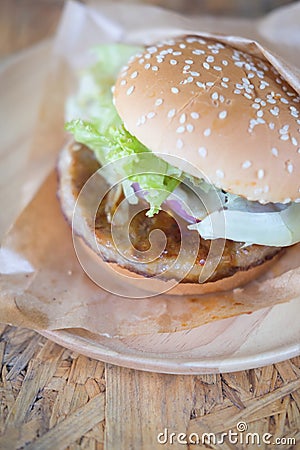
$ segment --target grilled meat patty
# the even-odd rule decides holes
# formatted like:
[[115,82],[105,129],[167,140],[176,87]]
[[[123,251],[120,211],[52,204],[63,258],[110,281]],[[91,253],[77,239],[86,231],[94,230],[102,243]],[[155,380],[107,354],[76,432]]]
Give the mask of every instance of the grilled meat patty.
[[[102,258],[106,261],[116,263],[120,266],[146,277],[157,276],[162,279],[168,280],[172,279],[190,283],[198,283],[200,273],[205,265],[209,265],[213,268],[212,273],[207,281],[211,282],[234,275],[237,271],[244,271],[259,265],[272,258],[280,252],[281,248],[256,245],[245,246],[240,242],[217,240],[213,241],[201,239],[196,231],[187,230],[187,223],[170,211],[163,211],[151,218],[146,216],[147,204],[141,199],[138,206],[122,202],[123,197],[120,190],[106,194],[96,210],[95,206],[108,187],[104,179],[99,176],[84,195],[79,196],[79,205],[84,219],[89,229],[95,231],[98,247]],[[68,181],[71,196],[76,199],[86,182],[100,167],[92,151],[83,145],[72,143],[64,150],[67,158],[62,158],[67,165]],[[59,186],[58,194],[62,200],[62,192],[65,188],[66,182],[63,175],[65,170],[58,166]],[[211,242],[223,249],[221,256],[212,254],[208,259]],[[64,213],[69,222],[73,221],[71,207],[62,202]],[[161,234],[151,241],[151,233],[155,230],[161,230],[164,234],[164,240]],[[85,238],[84,226],[77,229],[75,224],[75,232]],[[122,211],[113,222],[113,234],[111,219],[115,210]],[[97,250],[92,242],[87,242],[93,249]],[[93,222],[94,209],[95,213],[95,222]]]

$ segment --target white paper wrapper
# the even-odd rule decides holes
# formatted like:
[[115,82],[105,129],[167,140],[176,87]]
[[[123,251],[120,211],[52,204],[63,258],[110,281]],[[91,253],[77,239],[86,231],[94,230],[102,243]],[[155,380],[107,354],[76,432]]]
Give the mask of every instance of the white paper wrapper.
[[[163,37],[186,33],[215,37],[236,47],[269,60],[299,93],[300,83],[299,67],[294,67],[279,56],[282,49],[288,45],[285,38],[283,46],[276,46],[272,17],[257,22],[216,20],[212,18],[188,18],[148,6],[102,3],[92,4],[88,7],[70,1],[66,7],[53,44],[49,72],[46,79],[40,111],[35,130],[29,160],[25,166],[28,180],[24,185],[24,202],[29,202],[27,207],[22,211],[3,241],[0,254],[0,318],[2,322],[44,330],[71,328],[81,328],[103,336],[124,336],[139,334],[174,331],[191,328],[222,318],[254,311],[261,308],[290,300],[300,295],[300,258],[299,245],[290,249],[264,278],[235,291],[199,297],[161,295],[157,297],[136,300],[114,296],[101,289],[88,279],[78,262],[72,244],[71,232],[62,215],[56,196],[56,176],[54,170],[57,153],[64,143],[63,121],[65,99],[75,88],[76,73],[93,59],[88,49],[97,44],[107,42],[123,42],[135,44],[148,44]],[[292,11],[291,21],[300,8],[298,4]],[[252,40],[259,38],[263,29],[262,44]],[[244,31],[248,38],[234,37]],[[273,50],[267,50],[266,41]],[[288,22],[286,9],[285,23]]]

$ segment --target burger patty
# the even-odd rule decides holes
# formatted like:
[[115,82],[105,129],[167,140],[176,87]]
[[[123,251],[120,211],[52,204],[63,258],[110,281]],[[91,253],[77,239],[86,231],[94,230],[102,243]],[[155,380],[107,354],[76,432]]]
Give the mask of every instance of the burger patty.
[[[106,261],[116,263],[122,267],[146,277],[158,276],[162,279],[167,280],[174,279],[182,282],[197,283],[204,266],[210,275],[206,281],[213,282],[233,275],[239,271],[244,271],[259,265],[272,258],[280,252],[281,248],[256,245],[245,246],[244,243],[218,239],[213,241],[201,239],[198,233],[187,229],[187,223],[170,211],[161,211],[152,218],[146,217],[147,205],[142,199],[138,205],[128,205],[128,202],[122,202],[124,196],[117,193],[112,193],[104,196],[102,201],[96,211],[95,224],[93,226],[93,213],[88,207],[87,195],[79,198],[81,211],[90,230],[95,230],[98,247],[102,258]],[[92,151],[86,147],[77,143],[68,145],[68,173],[72,194],[76,200],[86,182],[100,167]],[[101,198],[100,191],[104,192],[107,188],[104,178],[99,178],[99,196],[94,185],[92,195]],[[151,233],[155,230],[160,230],[164,233],[165,239],[161,234],[151,241]],[[118,206],[122,214],[117,214],[112,228],[111,217]],[[59,192],[60,197],[64,188],[61,174],[58,169],[60,183]],[[80,235],[86,240],[85,233],[75,227],[75,232]],[[64,213],[68,220],[72,220],[71,214],[63,207]],[[212,242],[217,248],[209,254]],[[115,204],[110,202],[113,196],[118,199]],[[92,243],[88,242],[90,246],[94,247]]]

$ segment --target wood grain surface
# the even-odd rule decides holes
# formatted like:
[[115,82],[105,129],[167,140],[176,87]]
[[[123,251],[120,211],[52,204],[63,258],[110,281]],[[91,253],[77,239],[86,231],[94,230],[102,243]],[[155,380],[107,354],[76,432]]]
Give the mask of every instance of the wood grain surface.
[[[0,449],[39,449],[43,450],[70,449],[103,449],[112,450],[176,448],[253,449],[300,449],[300,357],[267,367],[229,374],[197,376],[167,375],[137,371],[102,363],[74,353],[49,341],[32,331],[0,324]],[[53,33],[63,5],[62,0],[0,0],[0,56],[5,56],[30,45]],[[247,422],[248,432],[272,434],[271,442],[280,437],[281,442],[274,445],[232,444],[228,438],[220,445],[196,445],[180,444],[173,438],[174,444],[161,444],[157,440],[158,433],[189,433],[224,433],[231,429],[235,432],[238,422]],[[285,1],[265,1],[259,2],[219,0],[186,2],[175,0],[171,1],[153,1],[148,3],[161,4],[189,12],[199,10],[207,12],[258,15],[273,5],[289,3]]]

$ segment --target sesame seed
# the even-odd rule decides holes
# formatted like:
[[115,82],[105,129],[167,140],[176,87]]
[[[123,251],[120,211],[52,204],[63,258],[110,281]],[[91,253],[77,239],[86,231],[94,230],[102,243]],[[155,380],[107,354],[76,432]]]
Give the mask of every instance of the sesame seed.
[[269,128],[272,130],[276,129],[275,128],[275,124],[272,122],[269,123]]
[[192,51],[192,54],[196,55],[200,55],[205,54],[205,51],[200,49],[196,49]]
[[210,65],[206,62],[205,62],[202,64],[205,69],[209,70],[210,69]]
[[176,146],[179,150],[180,149],[183,147],[183,143],[182,139],[177,139]]
[[203,133],[205,137],[206,136],[207,137],[211,135],[211,130],[212,129],[208,128],[206,129],[205,129]]
[[186,48],[186,45],[182,43],[178,46],[182,49]]
[[229,81],[229,78],[227,77],[222,77],[222,81],[227,82]]
[[222,170],[218,169],[217,171],[216,169],[216,174],[218,178],[224,178],[224,172]]
[[135,71],[131,74],[131,78],[134,79],[138,76],[138,72],[136,71]]
[[155,106],[159,106],[163,103],[163,99],[159,98],[155,101]]
[[170,109],[172,110],[169,110],[168,114],[168,118],[171,118],[175,116],[176,110],[174,109]]
[[225,67],[226,66],[228,65],[228,61],[227,60],[223,60],[222,63]]
[[198,119],[200,117],[198,113],[196,112],[191,112],[190,116],[191,114],[191,118],[196,119]]
[[132,86],[128,88],[126,93],[127,93],[128,96],[131,95],[135,88],[136,87]]
[[262,110],[258,110],[260,111],[257,111],[257,117],[263,117],[264,114]]
[[205,84],[201,82],[197,81],[196,84],[197,86],[201,88],[205,88]]
[[213,100],[217,100],[219,96],[217,92],[214,92],[211,96],[211,97]]
[[172,87],[171,90],[172,93],[177,94],[179,93],[179,89],[175,87]]
[[280,134],[285,134],[287,133],[289,129],[289,125],[284,125],[279,131]]
[[244,169],[249,169],[247,168],[251,167],[252,164],[251,161],[247,160],[243,162],[242,167]]
[[279,108],[277,107],[273,107],[275,108],[270,109],[271,114],[275,116],[278,116],[279,112]]
[[296,146],[298,145],[298,142],[296,138],[294,137],[292,137],[291,140],[293,145]]
[[147,114],[147,118],[152,119],[154,116],[155,118],[156,113],[154,112],[150,112]]
[[289,139],[289,135],[288,134],[284,134],[280,136],[280,139],[284,141],[290,140]]
[[207,57],[206,60],[208,63],[214,62],[214,57],[210,55],[210,56]]
[[298,114],[299,115],[297,111],[291,111],[291,115],[296,118],[298,118]]
[[174,57],[175,56],[179,56],[182,55],[182,52],[178,51],[177,51],[173,52]]
[[124,79],[123,79],[120,84],[123,86],[125,86],[127,83],[128,82]]
[[158,66],[154,66],[156,65],[152,66],[152,70],[154,71],[158,71],[159,70]]
[[158,51],[157,47],[153,46],[151,48],[150,46],[147,50],[148,52],[152,54],[152,53],[156,53]]
[[195,62],[193,60],[189,59],[185,60],[185,63],[188,64],[192,64]]
[[181,126],[176,129],[176,133],[183,133],[185,131],[185,127],[183,126]]
[[289,173],[291,174],[293,171],[293,165],[292,163],[288,161],[286,164],[286,168]]
[[191,133],[192,131],[193,133],[194,128],[195,127],[191,124],[187,124],[186,127],[187,131]]
[[200,75],[199,72],[191,71],[193,72],[190,72],[192,76],[199,76]]
[[279,153],[277,148],[273,147],[271,150],[272,154],[277,157]]
[[225,111],[221,111],[219,114],[219,118],[221,119],[225,119],[227,116],[227,111],[223,110]]
[[148,63],[143,67],[147,70],[150,69],[151,66],[150,63]]
[[217,71],[222,71],[222,68],[219,66],[213,66],[213,69]]
[[177,60],[173,59],[171,59],[170,62],[171,65],[176,65],[178,63]]
[[180,124],[184,124],[186,120],[186,114],[184,113],[182,114],[181,115],[179,120]]
[[207,156],[207,149],[204,147],[200,147],[198,150],[199,155],[204,158]]
[[257,175],[258,179],[263,179],[263,178],[265,174],[265,173],[263,169],[260,169],[257,171]]

